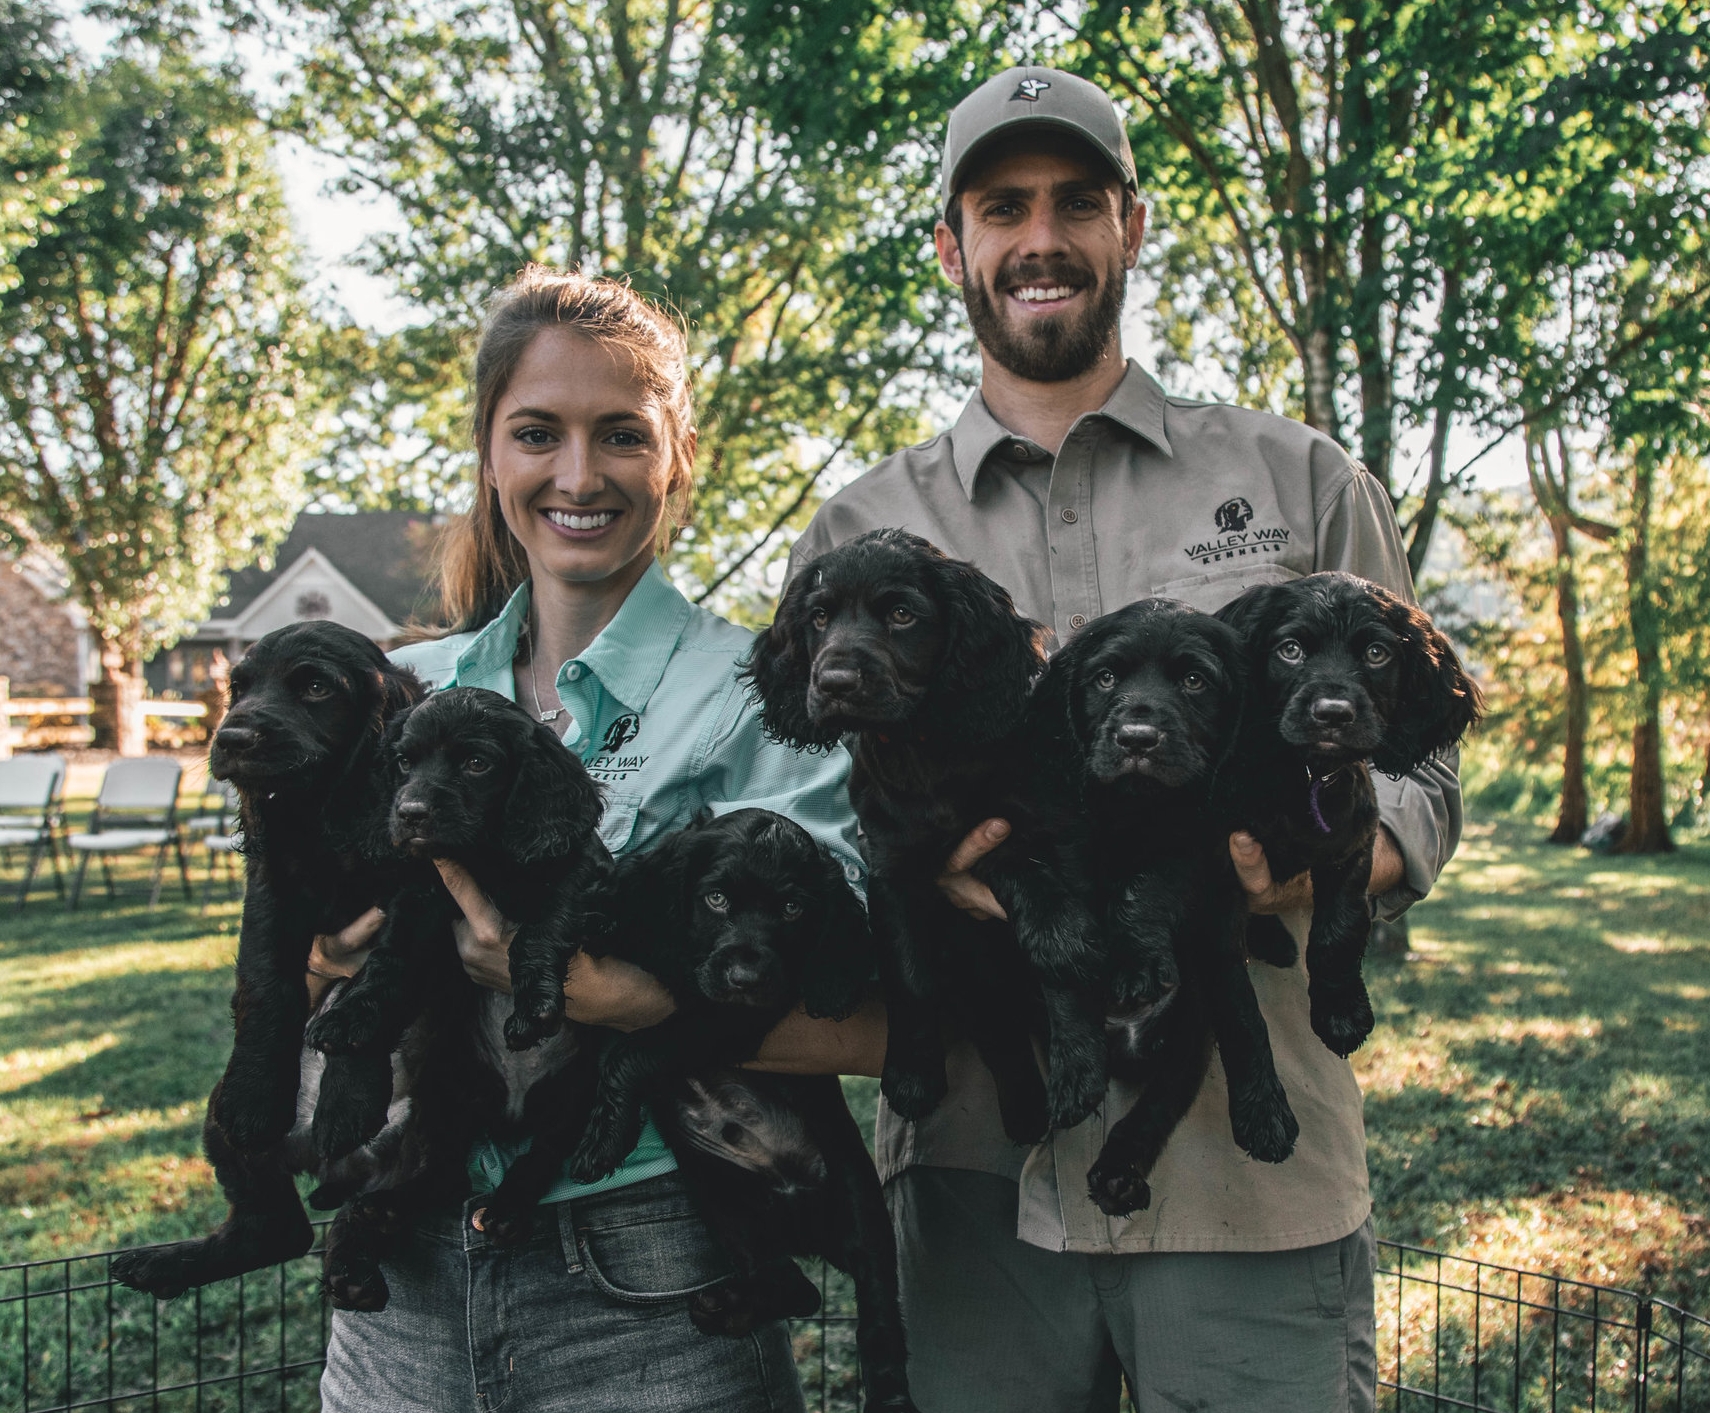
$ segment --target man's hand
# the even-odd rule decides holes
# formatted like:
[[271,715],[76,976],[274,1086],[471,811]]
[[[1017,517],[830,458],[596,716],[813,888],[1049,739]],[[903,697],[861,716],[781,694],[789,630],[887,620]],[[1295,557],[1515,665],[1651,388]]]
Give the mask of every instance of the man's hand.
[[313,940],[308,965],[307,983],[311,1011],[315,1009],[333,980],[356,976],[366,961],[370,944],[384,921],[384,912],[372,907],[336,934],[318,935]]
[[[663,985],[647,972],[619,958],[594,958],[578,952],[572,957],[565,986],[567,1017],[577,1022],[627,1031],[654,1026],[675,1010],[675,1001]],[[510,989],[508,950],[518,928],[503,917],[465,868],[451,860],[434,860],[444,882],[464,915],[453,924],[459,954],[468,975],[480,985],[508,993]]]
[[[1256,914],[1273,914],[1310,909],[1313,898],[1310,874],[1305,872],[1280,884],[1273,880],[1263,849],[1252,835],[1238,830],[1229,837],[1230,853],[1239,881],[1248,895],[1249,910]],[[1404,879],[1405,867],[1395,840],[1386,827],[1380,826],[1374,844],[1372,868],[1366,891],[1373,896],[1388,892]]]
[[956,848],[936,882],[948,900],[955,906],[979,920],[1007,920],[1007,914],[988,887],[968,872],[977,862],[1009,836],[1011,826],[1003,819],[988,819],[970,832]]

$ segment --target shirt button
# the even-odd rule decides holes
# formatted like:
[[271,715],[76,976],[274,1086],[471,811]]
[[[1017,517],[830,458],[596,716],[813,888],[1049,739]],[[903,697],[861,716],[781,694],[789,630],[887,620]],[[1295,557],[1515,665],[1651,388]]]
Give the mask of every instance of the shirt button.
[[1010,444],[1009,450],[1011,455],[1017,458],[1025,459],[1029,457],[1030,453],[1026,443],[1019,441],[1015,441]]
[[1078,517],[1076,511],[1070,507],[1064,507],[1061,512],[1061,519],[1068,524],[1073,524],[1077,522]]
[[1087,620],[1085,616],[1080,614],[1074,614],[1069,620],[1069,625],[1071,629],[1077,631],[1083,628],[1086,624]]
[[572,663],[567,670],[567,676],[568,680],[573,681],[579,680],[582,673],[582,668],[580,664]]

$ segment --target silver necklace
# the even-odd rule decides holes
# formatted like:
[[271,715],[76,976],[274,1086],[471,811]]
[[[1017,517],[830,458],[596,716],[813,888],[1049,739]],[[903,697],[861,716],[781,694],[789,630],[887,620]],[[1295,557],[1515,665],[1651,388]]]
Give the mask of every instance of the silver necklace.
[[562,705],[550,711],[543,709],[539,692],[536,665],[536,657],[532,631],[525,623],[524,636],[529,645],[528,656],[528,677],[538,717],[543,724],[550,724],[566,711]]

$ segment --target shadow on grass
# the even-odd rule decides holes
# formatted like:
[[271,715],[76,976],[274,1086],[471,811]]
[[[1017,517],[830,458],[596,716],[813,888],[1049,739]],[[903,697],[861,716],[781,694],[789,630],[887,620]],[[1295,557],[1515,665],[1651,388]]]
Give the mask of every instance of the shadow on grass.
[[1482,1257],[1538,1264],[1520,1229],[1530,1225],[1547,1253],[1552,1229],[1561,1273],[1650,1287],[1697,1309],[1710,1304],[1710,1260],[1702,1154],[1710,1150],[1710,1035],[1704,1002],[1710,995],[1710,850],[1698,845],[1664,859],[1607,859],[1546,845],[1539,829],[1503,822],[1475,825],[1436,894],[1414,911],[1415,955],[1370,967],[1380,1029],[1356,1061],[1364,1085],[1371,1171],[1379,1228],[1388,1238],[1462,1249],[1482,1232],[1505,1251],[1479,1250]]

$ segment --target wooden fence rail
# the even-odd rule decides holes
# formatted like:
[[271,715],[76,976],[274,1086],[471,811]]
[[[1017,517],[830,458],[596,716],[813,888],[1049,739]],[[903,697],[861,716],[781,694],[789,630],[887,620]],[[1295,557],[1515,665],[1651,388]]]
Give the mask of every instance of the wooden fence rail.
[[[9,678],[0,675],[0,758],[10,758],[17,733],[10,721],[15,718],[27,721],[56,716],[87,716],[93,708],[89,697],[11,697]],[[196,719],[207,716],[208,708],[204,702],[145,700],[140,704],[144,716],[186,719]]]

